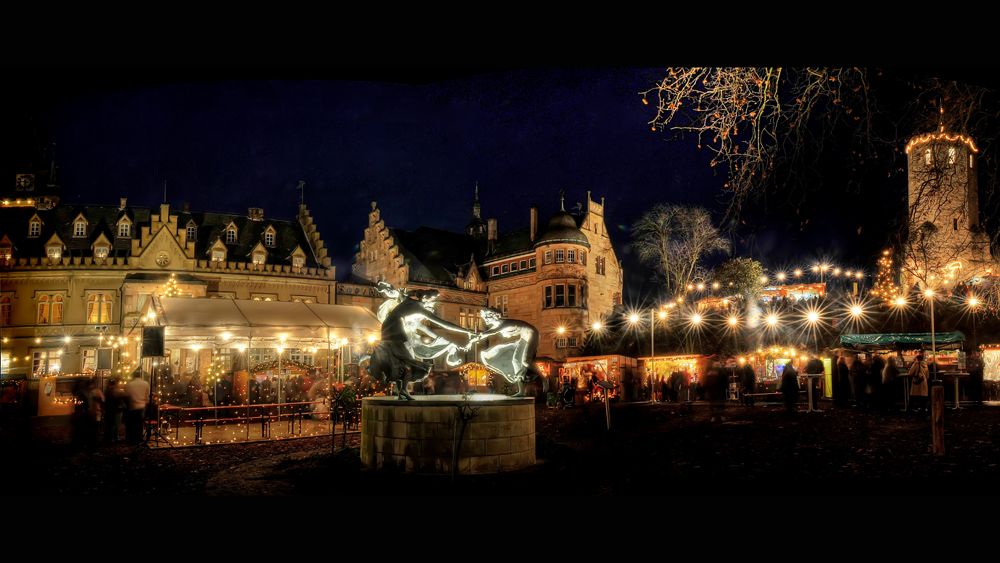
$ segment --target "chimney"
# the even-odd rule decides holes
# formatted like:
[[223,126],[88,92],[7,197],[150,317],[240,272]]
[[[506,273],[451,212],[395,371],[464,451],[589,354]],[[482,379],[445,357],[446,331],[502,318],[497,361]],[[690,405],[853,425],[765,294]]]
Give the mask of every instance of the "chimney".
[[537,235],[538,229],[538,210],[537,205],[533,203],[530,210],[530,239],[533,243]]
[[263,221],[263,208],[253,207],[248,209],[248,218],[253,221]]
[[190,213],[190,203],[184,203],[183,206],[183,212],[186,213]]
[[120,198],[120,210],[122,210],[126,208],[127,204],[127,198]]
[[487,234],[488,246],[491,252],[494,248],[498,235],[497,218],[491,218],[487,220]]

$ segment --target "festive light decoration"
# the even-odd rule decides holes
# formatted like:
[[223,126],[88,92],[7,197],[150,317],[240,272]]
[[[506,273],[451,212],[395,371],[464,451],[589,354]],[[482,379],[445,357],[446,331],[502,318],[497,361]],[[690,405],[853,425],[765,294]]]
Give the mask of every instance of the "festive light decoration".
[[972,139],[961,135],[957,135],[951,136],[944,132],[942,127],[942,131],[937,134],[930,134],[915,138],[910,141],[905,149],[905,153],[909,154],[912,148],[925,143],[936,140],[946,140],[950,142],[958,141],[967,145],[974,153],[979,153]]
[[171,274],[169,279],[161,290],[159,295],[162,297],[178,297],[180,294],[178,286],[176,281],[175,274]]
[[900,288],[893,283],[894,275],[892,269],[893,261],[889,250],[884,250],[883,255],[878,262],[879,269],[871,294],[877,298],[884,302],[893,302]]

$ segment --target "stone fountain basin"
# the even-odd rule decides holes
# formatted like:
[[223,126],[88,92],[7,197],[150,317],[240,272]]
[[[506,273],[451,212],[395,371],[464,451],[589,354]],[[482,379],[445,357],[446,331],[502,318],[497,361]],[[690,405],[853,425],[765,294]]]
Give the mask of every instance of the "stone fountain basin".
[[414,401],[402,401],[392,397],[367,397],[362,400],[361,457],[364,464],[379,470],[439,474],[452,474],[456,431],[463,432],[459,408],[477,409],[476,414],[466,425],[458,451],[457,474],[484,474],[515,470],[534,465],[535,458],[534,398],[511,398],[503,395],[485,394],[470,394],[467,399],[462,395],[438,395],[416,396]]

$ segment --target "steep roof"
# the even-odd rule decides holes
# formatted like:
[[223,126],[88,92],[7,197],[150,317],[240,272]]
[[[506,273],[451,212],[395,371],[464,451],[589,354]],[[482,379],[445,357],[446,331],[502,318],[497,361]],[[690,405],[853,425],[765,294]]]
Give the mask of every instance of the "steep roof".
[[412,232],[396,229],[388,229],[398,247],[405,263],[409,265],[409,279],[449,284],[453,284],[458,276],[461,267],[469,263],[470,255],[482,256],[482,244],[470,235],[463,233],[456,233],[430,227],[422,226]]

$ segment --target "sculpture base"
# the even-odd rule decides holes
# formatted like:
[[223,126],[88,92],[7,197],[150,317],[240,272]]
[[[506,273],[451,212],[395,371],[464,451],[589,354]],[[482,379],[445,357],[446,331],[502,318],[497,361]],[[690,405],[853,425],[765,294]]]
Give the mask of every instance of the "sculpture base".
[[534,465],[535,459],[534,398],[512,398],[501,395],[472,394],[467,402],[462,395],[440,395],[416,396],[413,401],[399,400],[394,397],[367,397],[362,400],[362,423],[361,458],[365,465],[382,470],[451,475],[455,456],[456,437],[463,431],[459,408],[465,406],[465,412],[478,408],[473,418],[467,422],[457,454],[457,474],[484,474],[515,470]]

